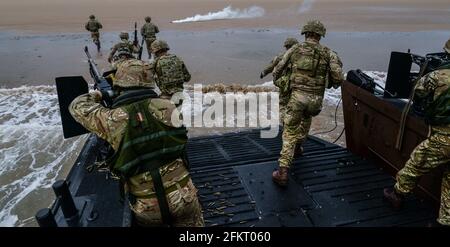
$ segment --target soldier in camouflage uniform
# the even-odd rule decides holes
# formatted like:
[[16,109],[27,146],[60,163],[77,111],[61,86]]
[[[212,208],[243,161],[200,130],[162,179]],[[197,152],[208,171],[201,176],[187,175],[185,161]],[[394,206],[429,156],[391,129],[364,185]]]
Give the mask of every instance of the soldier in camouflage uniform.
[[99,29],[101,29],[103,27],[101,23],[97,20],[96,20],[94,15],[92,15],[88,18],[90,19],[85,25],[85,29],[91,32],[91,36],[93,40],[94,44],[96,44],[97,48],[97,49],[99,52],[101,47],[100,42],[100,36]]
[[155,80],[162,93],[160,97],[167,98],[171,98],[173,94],[179,92],[183,92],[183,84],[191,80],[191,76],[184,63],[180,58],[173,54],[169,54],[168,51],[170,49],[168,45],[165,41],[157,40],[152,43],[151,48],[152,52],[155,56],[155,60],[153,63],[153,65]]
[[122,32],[118,35],[121,40],[121,41],[113,46],[109,55],[108,60],[111,63],[117,61],[118,57],[114,55],[120,50],[127,50],[130,54],[134,53],[138,54],[140,49],[138,45],[133,44],[133,42],[129,41],[129,34],[126,32]]
[[[169,138],[172,143],[176,134],[169,134],[164,131],[157,132],[143,133],[148,137],[154,137],[145,140],[145,145],[139,145],[157,150],[158,155],[145,159],[145,155],[149,155],[149,151],[141,154],[135,148],[131,153],[131,160],[144,160],[139,166],[150,166],[156,162],[160,163],[153,171],[157,170],[163,188],[159,188],[166,200],[166,207],[161,207],[158,198],[158,190],[153,179],[152,170],[148,171],[141,169],[136,171],[143,171],[124,178],[124,189],[130,198],[130,205],[138,224],[144,226],[158,226],[169,224],[163,221],[164,217],[162,208],[166,208],[171,218],[169,225],[183,227],[204,226],[202,211],[197,195],[197,190],[193,184],[185,162],[179,155],[172,159],[166,159],[169,154],[167,143],[163,144],[163,138]],[[130,131],[148,128],[147,126],[159,125],[179,131],[181,129],[173,126],[171,119],[172,113],[176,110],[176,106],[168,100],[157,98],[147,98],[120,106],[110,109],[101,105],[102,95],[98,90],[90,93],[79,96],[70,104],[69,109],[73,117],[86,128],[111,144],[115,152],[112,166],[114,169],[128,152],[124,152],[130,142],[128,138]],[[121,92],[121,97],[128,92],[136,92],[136,89],[152,89],[154,84],[149,65],[142,61],[132,58],[132,54],[123,52],[121,61],[117,63],[117,71],[113,85],[115,90]],[[138,139],[131,139],[131,143],[143,138],[138,131]],[[131,109],[137,106],[141,107],[137,113]],[[133,126],[138,122],[142,128]],[[154,135],[158,134],[155,140]]]
[[156,33],[159,33],[159,28],[151,22],[151,17],[148,16],[144,18],[146,23],[141,27],[141,32],[140,30],[143,40],[144,38],[146,43],[148,54],[149,59],[151,59],[151,53],[152,55],[151,49],[151,45],[156,39]]
[[281,186],[287,186],[288,180],[288,171],[293,161],[296,147],[301,146],[308,134],[313,117],[319,114],[321,110],[325,89],[333,87],[338,88],[344,79],[342,71],[342,64],[336,53],[319,43],[320,39],[325,36],[326,30],[321,21],[310,21],[301,29],[301,34],[305,36],[305,42],[295,45],[287,51],[283,58],[275,67],[273,73],[275,82],[283,75],[283,71],[289,66],[292,71],[288,81],[288,88],[292,90],[287,107],[282,138],[283,142],[282,149],[279,160],[279,169],[273,172],[272,177],[274,182]]
[[[404,195],[411,193],[416,186],[419,178],[439,166],[445,166],[445,171],[442,178],[441,197],[441,203],[438,221],[440,225],[450,226],[450,68],[439,69],[429,73],[418,81],[415,91],[415,100],[425,102],[424,112],[426,118],[431,127],[431,131],[429,137],[416,147],[412,153],[404,168],[397,173],[397,182],[393,189],[387,188],[384,191],[384,196],[392,205],[397,210],[401,209],[404,199]],[[445,45],[444,50],[450,54],[450,39]]]
[[[290,91],[286,91],[279,82],[283,81],[281,80],[277,80],[279,81],[274,81],[274,83],[279,89],[279,103],[280,119],[282,123],[284,121],[283,120],[285,116],[286,107],[289,100],[290,95]],[[268,75],[268,74],[273,72],[273,70],[277,64],[281,61],[283,57],[286,52],[282,52],[274,58],[268,66],[261,73],[260,77],[261,79]],[[299,42],[294,38],[287,38],[284,43],[284,46],[287,52],[290,48]],[[290,69],[286,69],[281,77],[288,77],[290,74]]]

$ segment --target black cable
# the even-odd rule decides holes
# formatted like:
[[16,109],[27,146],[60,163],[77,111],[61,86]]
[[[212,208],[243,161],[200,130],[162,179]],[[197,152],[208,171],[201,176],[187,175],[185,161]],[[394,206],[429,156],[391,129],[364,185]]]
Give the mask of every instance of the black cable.
[[335,144],[342,136],[345,130],[345,126],[342,131],[338,137],[334,142],[333,140],[333,144]]
[[340,98],[336,107],[334,117],[335,125],[332,130],[321,132],[311,134],[313,135],[324,134],[329,133],[333,131],[338,127],[337,118],[337,112],[339,107],[342,100],[342,98]]

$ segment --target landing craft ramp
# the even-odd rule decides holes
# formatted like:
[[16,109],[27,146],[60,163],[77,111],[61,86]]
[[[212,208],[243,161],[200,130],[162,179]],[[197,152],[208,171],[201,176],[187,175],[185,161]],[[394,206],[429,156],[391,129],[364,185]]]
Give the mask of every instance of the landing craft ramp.
[[[436,219],[436,212],[428,202],[420,200],[414,196],[408,197],[404,210],[395,213],[382,198],[382,188],[394,185],[394,180],[376,165],[353,154],[344,148],[310,136],[304,146],[304,155],[296,159],[293,168],[290,172],[290,181],[287,189],[282,189],[274,185],[271,179],[271,172],[276,169],[281,145],[281,137],[270,139],[261,139],[258,130],[214,136],[193,138],[189,140],[188,151],[192,178],[199,191],[199,198],[203,208],[206,226],[298,226],[302,227],[321,226],[424,226]],[[78,208],[84,208],[80,226],[128,226],[132,224],[130,212],[121,201],[118,182],[111,178],[106,171],[87,172],[86,167],[93,163],[98,153],[98,140],[92,135],[88,140],[77,162],[68,177],[69,187]],[[52,209],[58,225],[66,225],[57,199]]]

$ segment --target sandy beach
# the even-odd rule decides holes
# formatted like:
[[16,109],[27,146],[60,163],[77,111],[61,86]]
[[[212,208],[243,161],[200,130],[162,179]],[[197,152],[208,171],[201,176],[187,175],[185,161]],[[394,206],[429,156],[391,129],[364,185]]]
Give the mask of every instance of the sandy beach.
[[[163,29],[192,30],[199,30],[223,28],[266,28],[270,27],[287,28],[297,27],[306,20],[313,18],[321,19],[328,26],[329,30],[340,31],[391,31],[446,30],[450,28],[450,4],[448,0],[432,0],[428,1],[418,0],[303,0],[227,0],[172,0],[168,1],[160,0],[131,0],[127,1],[107,0],[79,0],[75,1],[67,0],[2,0],[0,11],[0,28],[4,29],[23,30],[34,32],[74,32],[83,31],[83,24],[90,14],[95,14],[104,25],[104,31],[114,31],[126,29],[130,29],[135,20],[143,23],[143,17],[150,14],[156,23]],[[257,5],[265,10],[264,16],[258,18],[242,20],[225,20],[209,22],[182,24],[173,24],[171,21],[209,12],[219,11],[229,5],[242,9]]]
[[[450,0],[276,0],[172,0],[168,1],[160,0],[0,0],[0,217],[0,226],[37,226],[33,216],[38,209],[49,206],[54,198],[51,188],[53,182],[66,176],[83,145],[84,138],[63,139],[54,77],[82,75],[91,82],[83,46],[88,45],[101,71],[110,69],[106,59],[111,48],[118,40],[118,33],[123,30],[132,33],[135,20],[142,26],[144,16],[150,15],[161,30],[158,37],[168,41],[172,52],[182,57],[192,75],[188,87],[195,83],[210,84],[266,84],[273,79],[269,76],[259,80],[260,71],[282,50],[283,41],[288,37],[295,37],[302,41],[298,28],[309,19],[321,19],[329,32],[321,42],[336,51],[342,59],[345,72],[352,69],[363,69],[385,80],[391,51],[408,51],[421,55],[433,52],[441,52],[444,43],[450,36]],[[334,129],[336,105],[340,96],[339,90],[334,90],[334,97],[327,97],[320,115],[314,118],[310,135]],[[95,14],[104,26],[101,33],[102,50],[98,54],[84,25],[90,14]],[[337,128],[330,133],[324,133],[315,135],[331,142],[336,139],[344,128],[341,103],[336,116]],[[199,128],[190,130],[190,136],[218,134],[231,130]],[[214,20],[197,22],[172,23],[201,18],[215,15]],[[345,146],[345,135],[336,143]],[[224,15],[234,19],[216,18]],[[145,47],[143,58],[147,58]]]

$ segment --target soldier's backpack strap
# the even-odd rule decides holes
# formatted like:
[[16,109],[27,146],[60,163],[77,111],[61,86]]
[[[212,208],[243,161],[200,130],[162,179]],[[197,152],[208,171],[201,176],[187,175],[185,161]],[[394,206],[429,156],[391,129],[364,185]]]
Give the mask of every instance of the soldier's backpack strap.
[[159,169],[155,169],[150,171],[150,175],[151,175],[155,191],[159,206],[163,224],[168,224],[166,225],[172,226],[173,220],[170,211],[165,192],[164,187]]

